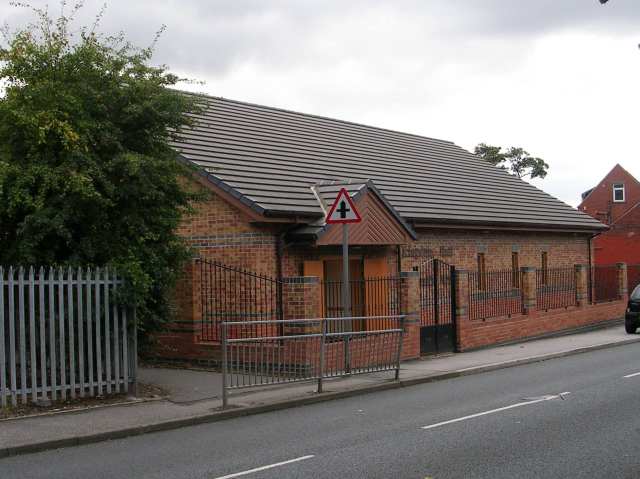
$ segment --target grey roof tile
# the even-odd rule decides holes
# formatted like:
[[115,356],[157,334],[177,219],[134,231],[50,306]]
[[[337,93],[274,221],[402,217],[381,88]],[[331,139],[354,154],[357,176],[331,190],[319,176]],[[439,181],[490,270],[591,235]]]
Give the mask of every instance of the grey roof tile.
[[465,223],[544,228],[598,230],[605,228],[601,223],[529,184],[487,163],[451,142],[311,115],[219,98],[202,96],[207,108],[195,118],[195,126],[184,130],[173,146],[187,159],[201,167],[269,215],[290,214],[320,217],[323,213],[311,187],[318,182],[345,179],[361,182],[370,180],[404,220],[425,223]]

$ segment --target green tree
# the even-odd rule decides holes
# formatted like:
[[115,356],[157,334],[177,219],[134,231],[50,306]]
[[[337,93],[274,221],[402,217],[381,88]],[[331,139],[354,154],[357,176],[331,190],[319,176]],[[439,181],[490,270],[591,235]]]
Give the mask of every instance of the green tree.
[[77,265],[112,266],[128,279],[130,285],[123,300],[136,303],[142,332],[158,329],[169,317],[171,291],[190,251],[176,234],[176,227],[196,196],[182,186],[181,176],[188,172],[168,143],[189,121],[188,113],[197,110],[197,98],[170,88],[183,81],[163,67],[149,66],[154,47],[139,49],[127,42],[123,35],[105,36],[95,32],[103,12],[96,16],[96,25],[72,30],[72,23],[82,3],[75,4],[66,15],[63,1],[59,18],[52,18],[47,11],[22,4],[13,6],[30,8],[35,15],[35,22],[14,32],[4,31],[5,42],[0,51],[0,264]]
[[481,158],[495,166],[508,171],[519,178],[523,178],[527,177],[534,178],[543,178],[547,175],[549,166],[543,159],[532,156],[522,148],[516,147],[510,147],[506,151],[502,151],[502,147],[491,146],[484,143],[480,143],[475,148],[474,153]]

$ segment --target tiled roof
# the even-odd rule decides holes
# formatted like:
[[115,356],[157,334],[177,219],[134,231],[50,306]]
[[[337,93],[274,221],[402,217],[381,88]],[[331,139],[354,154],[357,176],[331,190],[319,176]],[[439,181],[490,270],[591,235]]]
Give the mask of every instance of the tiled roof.
[[533,186],[497,168],[450,142],[353,123],[225,99],[203,96],[206,107],[196,118],[195,127],[184,130],[173,146],[187,159],[204,169],[213,180],[231,189],[236,196],[262,213],[270,216],[291,215],[321,217],[323,212],[311,187],[318,182],[336,180],[353,179],[354,183],[370,180],[404,220],[417,223],[443,223],[530,227],[549,229],[598,230],[606,227],[601,223]]

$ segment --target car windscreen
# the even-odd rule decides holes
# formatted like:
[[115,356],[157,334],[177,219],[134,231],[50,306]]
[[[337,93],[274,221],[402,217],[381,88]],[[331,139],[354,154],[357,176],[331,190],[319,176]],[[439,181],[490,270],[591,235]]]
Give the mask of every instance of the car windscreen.
[[634,290],[631,295],[631,299],[634,300],[640,300],[640,285],[638,285]]

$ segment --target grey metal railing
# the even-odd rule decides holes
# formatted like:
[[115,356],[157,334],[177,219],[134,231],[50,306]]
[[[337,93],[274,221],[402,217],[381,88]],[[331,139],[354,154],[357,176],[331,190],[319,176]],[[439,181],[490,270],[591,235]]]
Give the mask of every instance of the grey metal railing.
[[[399,379],[400,363],[405,316],[391,316],[350,317],[294,320],[236,321],[221,323],[223,390],[223,407],[227,407],[229,390],[260,386],[317,380],[317,392],[323,392],[323,379],[384,371],[395,371],[395,378]],[[264,336],[255,334],[255,323],[262,323],[261,331],[272,332]]]
[[135,311],[121,306],[114,300],[123,284],[123,280],[107,269],[80,269],[0,267],[0,407],[22,403],[91,396],[98,396],[129,391],[135,393],[136,361]]

